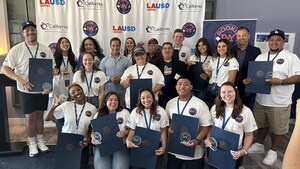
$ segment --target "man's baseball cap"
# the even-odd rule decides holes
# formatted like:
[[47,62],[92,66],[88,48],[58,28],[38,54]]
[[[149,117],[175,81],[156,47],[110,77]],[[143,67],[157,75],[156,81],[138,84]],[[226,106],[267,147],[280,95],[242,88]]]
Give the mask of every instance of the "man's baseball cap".
[[272,30],[268,36],[268,38],[269,38],[274,35],[276,35],[280,36],[284,39],[285,39],[285,35],[284,31],[277,29],[273,30]]
[[133,56],[137,55],[138,54],[146,54],[146,52],[144,48],[140,46],[136,46],[133,50]]
[[27,21],[23,22],[21,26],[21,27],[23,31],[26,27],[30,26],[34,26],[32,27],[36,28],[36,24],[32,21]]
[[158,43],[157,39],[153,38],[151,38],[148,42],[148,44],[158,44]]

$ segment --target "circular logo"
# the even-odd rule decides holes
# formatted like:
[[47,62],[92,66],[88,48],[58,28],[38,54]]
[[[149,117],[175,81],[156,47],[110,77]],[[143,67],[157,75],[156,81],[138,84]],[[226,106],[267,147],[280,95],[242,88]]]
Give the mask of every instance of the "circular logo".
[[181,57],[186,57],[186,53],[184,52],[182,52],[181,55]]
[[99,77],[95,77],[94,81],[95,83],[99,83],[100,82],[100,78]]
[[159,121],[161,119],[161,115],[160,114],[156,114],[156,116],[155,114],[153,118],[157,121]]
[[239,116],[235,118],[235,121],[239,123],[243,122],[243,116],[239,115]]
[[97,23],[91,20],[88,21],[86,21],[83,25],[83,29],[84,33],[88,36],[95,36],[98,32],[98,25],[96,24]]
[[117,118],[117,124],[123,124],[124,123],[124,119],[122,117],[118,117],[120,118]]
[[198,111],[194,108],[190,108],[189,110],[189,114],[194,116],[197,112]]
[[47,82],[46,82],[42,85],[42,89],[46,90],[50,90],[52,88],[52,84]]
[[264,72],[262,71],[257,71],[256,74],[257,77],[263,77],[264,76]]
[[102,138],[102,135],[98,132],[94,132],[94,136],[97,141],[101,142]]
[[149,75],[153,75],[153,71],[152,70],[148,70],[147,72]]
[[44,58],[46,57],[46,53],[45,52],[41,52],[40,55],[43,59]]
[[284,59],[282,58],[278,59],[277,59],[276,63],[279,64],[283,64],[284,63]]
[[141,144],[142,140],[142,138],[140,136],[136,135],[134,136],[133,136],[131,140],[133,144],[136,144],[134,145],[139,146]]
[[189,130],[185,127],[181,127],[180,129],[180,133],[184,133],[188,131]]
[[48,45],[48,46],[51,50],[54,55],[56,48],[56,43],[52,43]]
[[236,25],[232,24],[227,24],[220,26],[217,30],[214,35],[215,43],[222,39],[226,39],[230,41],[232,43],[236,41],[236,32],[238,28]]
[[209,139],[212,145],[210,148],[212,149],[210,150],[217,151],[218,144],[217,143],[216,139],[212,137],[209,138]]
[[72,144],[67,144],[65,148],[67,152],[68,151],[72,151],[74,147],[74,145]]
[[85,112],[85,114],[87,117],[91,117],[92,116],[92,112],[88,110],[88,111]]
[[218,145],[220,149],[225,150],[227,149],[227,143],[225,141],[221,140]]
[[131,4],[129,0],[118,0],[116,4],[116,7],[118,11],[122,14],[126,14],[130,12],[131,8]]
[[109,127],[104,127],[102,130],[104,135],[105,133],[106,135],[110,133],[111,131]]
[[185,24],[184,24],[182,28],[182,29],[184,33],[184,35],[186,38],[190,38],[190,37],[194,36],[194,35],[196,32],[196,27],[193,23],[189,22]]
[[191,140],[191,136],[189,132],[183,132],[181,133],[180,134],[180,142],[189,142]]
[[37,74],[39,75],[43,75],[45,72],[46,71],[42,68],[38,68],[40,69],[37,69]]
[[225,67],[229,66],[229,62],[227,61],[223,64]]

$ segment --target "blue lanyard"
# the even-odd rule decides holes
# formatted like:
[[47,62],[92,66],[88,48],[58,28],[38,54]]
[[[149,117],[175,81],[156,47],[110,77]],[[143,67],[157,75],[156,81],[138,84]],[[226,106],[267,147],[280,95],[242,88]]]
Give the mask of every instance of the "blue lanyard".
[[219,66],[220,61],[220,57],[218,57],[218,60],[216,72],[216,78],[218,76],[220,68],[222,67],[226,60],[226,57],[220,67]]
[[147,129],[150,129],[152,118],[152,113],[150,116],[149,124],[146,116],[146,113],[144,109],[143,108],[144,117]]
[[39,43],[37,43],[37,46],[34,57],[27,43],[26,42],[25,40],[25,45],[27,48],[32,58],[36,58],[37,57],[37,53],[39,48]]
[[182,115],[186,107],[190,101],[192,97],[192,95],[190,95],[189,99],[188,99],[183,108],[181,112],[180,113],[179,102],[179,98],[178,96],[177,102],[177,106],[178,114]]
[[201,54],[200,56],[200,62],[203,63],[205,63],[206,59],[207,61],[208,55],[206,56],[203,62],[201,60]]
[[224,129],[226,126],[231,117],[231,114],[226,120],[225,122],[225,111],[224,113],[223,121],[222,125],[222,129]]
[[[280,50],[271,61],[274,61],[275,59],[282,50]],[[268,61],[270,61],[270,50],[268,53]]]
[[137,72],[138,78],[139,80],[145,68],[147,63],[146,63],[142,69],[141,73],[139,73],[138,65],[136,65]]
[[63,61],[62,59],[64,66],[65,70],[68,71],[69,58],[67,58],[67,65],[65,62],[63,57]]
[[87,77],[85,73],[85,79],[87,84],[88,92],[88,96],[90,96],[90,91],[92,84],[92,82],[94,71],[92,71],[91,80],[90,78],[90,83],[88,83]]
[[79,115],[79,116],[78,118],[77,111],[76,103],[74,100],[74,107],[75,115],[76,125],[76,129],[78,129],[80,118],[81,120],[82,113],[84,109],[85,105],[85,102],[84,104]]

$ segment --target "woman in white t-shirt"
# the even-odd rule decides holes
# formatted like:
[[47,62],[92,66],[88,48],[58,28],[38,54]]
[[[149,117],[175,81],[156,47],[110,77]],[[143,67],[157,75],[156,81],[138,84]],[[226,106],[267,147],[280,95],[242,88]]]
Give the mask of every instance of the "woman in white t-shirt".
[[[213,125],[224,130],[232,132],[238,134],[239,136],[238,150],[230,150],[232,158],[236,160],[236,169],[237,169],[241,166],[243,162],[243,158],[247,153],[248,148],[251,146],[253,139],[253,133],[257,128],[257,127],[252,111],[247,107],[243,105],[237,88],[232,82],[226,82],[221,85],[219,94],[216,100],[216,104],[210,109],[212,117]],[[210,132],[205,141],[205,146],[211,147],[212,145],[209,140],[210,136]]]
[[[104,107],[100,109],[99,108],[99,113],[95,114],[94,119],[113,113],[116,113],[116,120],[118,124],[120,131],[117,133],[115,133],[118,137],[126,139],[129,130],[128,129],[125,125],[130,114],[128,110],[123,108],[120,104],[120,100],[116,93],[114,92],[109,92],[105,95],[104,102]],[[122,150],[107,156],[102,157],[101,158],[100,153],[98,148],[96,148],[94,154],[94,168],[97,169],[128,169],[129,167],[129,152],[127,148],[125,148]],[[91,136],[92,140],[92,144],[96,144],[94,145],[101,144],[98,140],[95,139],[94,132],[92,132]]]
[[128,148],[135,148],[136,146],[132,141],[131,142],[132,138],[135,134],[135,128],[138,127],[146,128],[150,130],[154,130],[160,132],[161,134],[161,139],[160,137],[161,144],[159,148],[154,152],[158,157],[156,164],[156,168],[160,168],[162,164],[163,156],[164,153],[166,149],[167,135],[167,128],[169,125],[169,120],[167,115],[165,111],[162,107],[158,106],[158,102],[155,99],[154,92],[150,89],[142,89],[139,95],[139,98],[138,103],[136,108],[134,108],[130,115],[126,124],[126,126],[130,128],[128,136],[126,140],[126,144]]
[[82,63],[80,67],[80,70],[76,71],[73,77],[73,82],[78,82],[83,89],[88,102],[92,104],[97,107],[97,108],[102,106],[104,97],[104,85],[106,81],[106,77],[103,71],[100,70],[94,63],[94,56],[89,52],[84,52],[82,55]]
[[239,69],[239,65],[237,60],[233,57],[233,55],[231,51],[231,45],[228,39],[222,39],[218,41],[216,46],[216,50],[209,65],[208,69],[205,69],[205,73],[210,77],[209,81],[207,97],[206,97],[205,101],[209,108],[212,106],[215,99],[219,92],[219,88],[223,83],[228,81],[234,83],[235,81],[236,75]]

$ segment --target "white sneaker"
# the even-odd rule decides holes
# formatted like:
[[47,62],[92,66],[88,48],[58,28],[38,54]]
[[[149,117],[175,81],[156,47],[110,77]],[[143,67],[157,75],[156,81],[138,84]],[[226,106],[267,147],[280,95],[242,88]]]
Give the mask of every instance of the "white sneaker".
[[38,155],[38,150],[36,142],[30,142],[32,143],[28,143],[29,151],[29,155],[30,157],[34,157]]
[[37,140],[37,146],[43,154],[44,153],[45,153],[50,151],[48,147],[45,145],[43,140]]
[[264,149],[264,145],[259,143],[255,143],[253,144],[252,144],[248,150],[248,153],[264,153],[265,151]]
[[274,162],[277,161],[277,152],[270,149],[268,152],[267,156],[264,158],[263,163],[263,164],[267,165],[271,166],[269,165],[273,165]]

